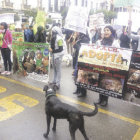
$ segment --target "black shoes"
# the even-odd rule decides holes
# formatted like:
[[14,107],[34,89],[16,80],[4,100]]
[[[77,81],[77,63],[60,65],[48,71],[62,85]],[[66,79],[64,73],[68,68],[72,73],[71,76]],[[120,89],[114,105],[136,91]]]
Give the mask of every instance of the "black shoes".
[[72,93],[74,94],[80,94],[76,91],[74,92]]
[[108,105],[108,96],[105,96],[100,94],[99,97],[97,104],[98,104],[105,107]]
[[104,100],[105,101],[101,101],[99,98],[98,102],[95,103],[105,107],[108,105],[108,101]]
[[87,95],[85,94],[80,93],[76,96],[79,97],[85,97]]
[[87,95],[85,94],[84,94],[77,92],[77,90],[74,92],[72,93],[77,95],[77,97],[85,97]]
[[106,107],[108,103],[108,101],[103,101],[99,104],[102,106]]

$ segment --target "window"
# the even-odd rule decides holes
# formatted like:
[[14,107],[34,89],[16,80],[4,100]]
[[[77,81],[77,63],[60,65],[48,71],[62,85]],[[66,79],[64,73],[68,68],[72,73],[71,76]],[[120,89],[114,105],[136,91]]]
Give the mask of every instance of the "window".
[[84,4],[85,0],[82,0],[82,6],[84,6]]
[[87,0],[85,2],[85,3],[86,8],[88,4]]
[[75,0],[75,5],[78,5],[78,0]]

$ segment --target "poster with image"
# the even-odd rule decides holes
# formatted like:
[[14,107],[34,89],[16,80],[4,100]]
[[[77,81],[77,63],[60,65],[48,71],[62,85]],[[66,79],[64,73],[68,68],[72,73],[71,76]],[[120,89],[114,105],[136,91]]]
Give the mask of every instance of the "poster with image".
[[12,32],[12,37],[13,41],[25,42],[24,41],[24,33],[22,32]]
[[140,52],[133,52],[132,56],[132,60],[131,61],[129,73],[128,77],[127,86],[127,91],[129,95],[130,93],[132,97],[133,94],[133,96],[138,97],[140,98]]
[[127,78],[130,64],[132,52],[132,50],[111,47],[97,46],[92,45],[82,44],[79,54],[78,61],[78,75],[77,79],[76,84],[99,93],[104,95],[111,96],[113,97],[122,99],[124,95],[124,88]]
[[22,75],[27,77],[25,78],[28,78],[43,82],[47,82],[49,77],[48,78],[49,70],[49,49],[48,51],[49,44],[43,43],[35,43],[21,42],[13,41],[12,48],[13,46],[13,72]]

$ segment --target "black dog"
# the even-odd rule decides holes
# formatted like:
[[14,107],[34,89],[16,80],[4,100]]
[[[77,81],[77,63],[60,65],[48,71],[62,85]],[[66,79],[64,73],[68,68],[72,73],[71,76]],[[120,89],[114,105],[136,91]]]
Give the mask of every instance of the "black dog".
[[97,114],[98,110],[98,108],[96,104],[93,105],[95,105],[95,109],[91,112],[84,112],[80,111],[74,107],[65,103],[63,103],[57,98],[55,92],[56,94],[56,89],[55,85],[45,85],[43,91],[47,92],[46,93],[46,98],[45,109],[47,121],[47,131],[44,135],[45,138],[47,138],[49,134],[50,128],[51,117],[55,118],[54,119],[54,121],[53,128],[52,128],[55,132],[56,128],[56,120],[59,119],[67,119],[69,122],[69,129],[71,137],[72,140],[75,140],[75,132],[78,128],[80,130],[85,139],[85,140],[89,140],[86,134],[86,132],[84,126],[84,115],[87,116],[93,116]]
[[128,60],[123,58],[124,57],[121,57],[122,63],[123,65],[123,61],[124,63],[125,61],[127,66]]

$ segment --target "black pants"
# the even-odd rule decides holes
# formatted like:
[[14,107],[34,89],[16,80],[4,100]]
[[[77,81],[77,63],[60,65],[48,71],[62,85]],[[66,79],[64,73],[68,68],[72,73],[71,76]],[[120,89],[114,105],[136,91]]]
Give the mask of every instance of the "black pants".
[[11,57],[11,50],[8,48],[3,48],[2,47],[1,52],[3,58],[5,71],[11,71],[12,66]]
[[102,103],[104,101],[108,102],[108,96],[106,96],[99,94],[99,99]]

